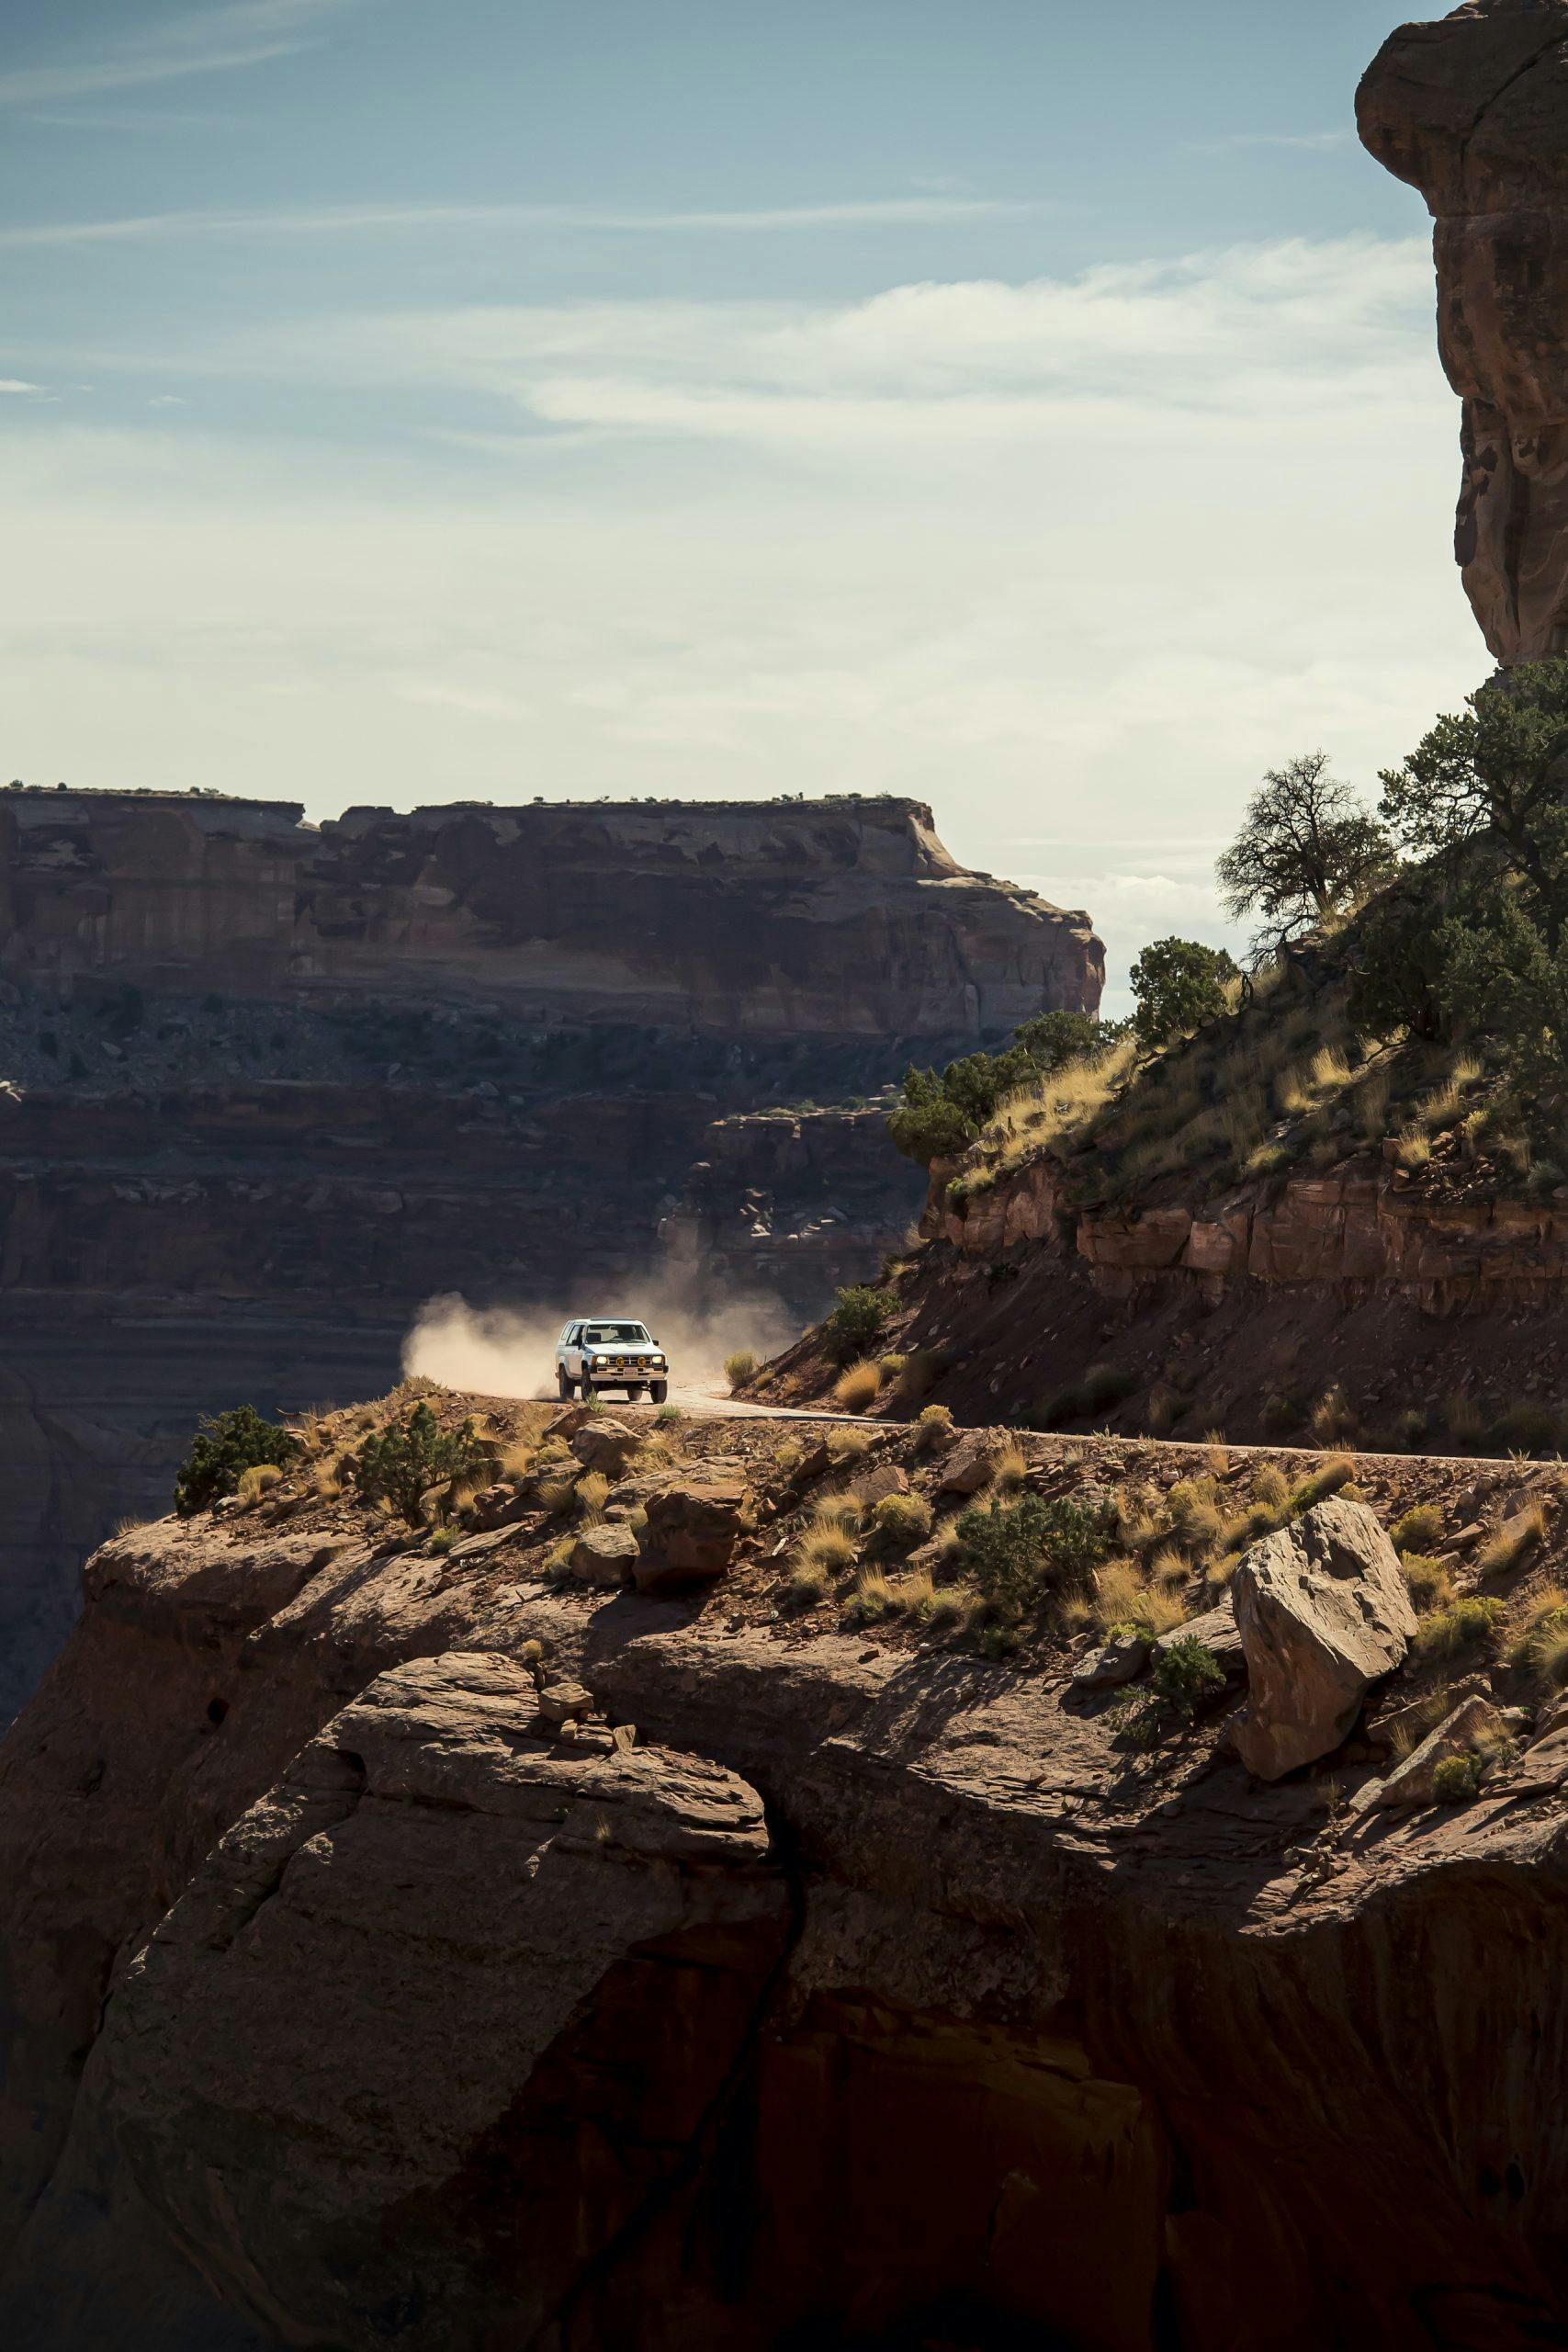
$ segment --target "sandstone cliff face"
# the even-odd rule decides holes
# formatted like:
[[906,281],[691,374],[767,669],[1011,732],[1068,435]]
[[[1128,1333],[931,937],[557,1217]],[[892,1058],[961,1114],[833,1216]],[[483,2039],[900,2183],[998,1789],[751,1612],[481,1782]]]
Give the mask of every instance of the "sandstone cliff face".
[[637,1289],[671,1255],[693,1298],[742,1282],[803,1324],[898,1244],[919,1203],[913,1172],[886,1149],[857,1154],[875,1114],[790,1114],[747,1126],[756,1107],[866,1096],[899,1075],[906,1061],[967,1050],[1041,1005],[1097,1003],[1103,959],[1085,919],[955,866],[919,805],[895,801],[356,811],[316,831],[290,806],[177,795],[0,791],[0,1444],[12,1473],[0,1490],[0,1721],[15,1711],[72,1620],[80,1563],[121,1513],[160,1508],[197,1415],[237,1403],[297,1407],[386,1387],[414,1312],[433,1293],[558,1314]]
[[299,806],[176,795],[10,791],[0,796],[0,965],[34,979],[93,971],[136,982],[275,997],[293,991],[483,998],[535,1023],[670,1024],[737,1038],[803,1035],[945,1040],[1006,1033],[1043,1005],[1097,1006],[1104,959],[1085,915],[1063,913],[1029,892],[966,873],[936,840],[930,808],[910,801],[537,806],[512,808],[457,804],[410,813],[359,808],[317,830],[300,824]]
[[1456,546],[1467,590],[1491,651],[1507,664],[1561,652],[1568,643],[1568,6],[1561,0],[1473,0],[1440,21],[1407,25],[1391,36],[1363,80],[1357,105],[1362,139],[1380,163],[1420,189],[1435,217],[1440,352],[1450,381],[1463,401],[1463,481]]
[[[0,2316],[21,2352],[505,2344],[575,2352],[1066,2343],[1114,2352],[1376,2343],[1397,2352],[1521,2352],[1564,2331],[1562,1971],[1568,1928],[1562,1758],[1466,1811],[1320,1827],[1308,1786],[1254,1787],[1204,1731],[1150,1770],[1118,1756],[1102,1699],[1075,1697],[1060,1667],[1021,1669],[769,1617],[764,1559],[705,1605],[552,1591],[525,1529],[447,1558],[391,1551],[321,1515],[138,1530],[98,1555],[85,1620],[0,1756],[0,1925],[9,2043],[2,2124],[10,2233]],[[640,1734],[629,1755],[538,1736],[528,1643]],[[714,1455],[760,1433],[715,1427],[688,1440]]]

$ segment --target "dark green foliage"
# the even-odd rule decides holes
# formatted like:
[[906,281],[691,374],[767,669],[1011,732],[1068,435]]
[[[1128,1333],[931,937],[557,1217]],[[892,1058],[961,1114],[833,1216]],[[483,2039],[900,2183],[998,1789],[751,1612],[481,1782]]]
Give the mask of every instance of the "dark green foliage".
[[361,1492],[369,1500],[387,1499],[411,1525],[420,1522],[423,1495],[434,1487],[473,1476],[482,1470],[489,1457],[470,1418],[455,1432],[442,1430],[429,1404],[422,1399],[402,1425],[390,1422],[366,1438],[355,1459],[355,1477]]
[[1190,1719],[1204,1701],[1217,1695],[1224,1687],[1226,1676],[1213,1652],[1196,1635],[1181,1635],[1168,1644],[1155,1669],[1152,1686],[1155,1696],[1175,1713]]
[[1038,1074],[1036,1063],[1025,1050],[1016,1047],[998,1057],[980,1052],[948,1065],[941,1073],[911,1068],[904,1076],[902,1102],[888,1115],[888,1131],[897,1149],[928,1166],[934,1159],[956,1157],[974,1142],[1002,1100]]
[[1225,1673],[1213,1651],[1196,1636],[1188,1634],[1171,1641],[1160,1655],[1148,1690],[1119,1701],[1107,1713],[1119,1735],[1134,1749],[1151,1748],[1175,1724],[1190,1720],[1204,1702],[1218,1696],[1225,1689]]
[[1014,1035],[1015,1046],[1027,1053],[1040,1072],[1047,1074],[1114,1044],[1125,1030],[1126,1023],[1110,1022],[1087,1012],[1060,1010],[1040,1014],[1020,1024]]
[[174,1498],[175,1512],[186,1518],[234,1492],[244,1471],[259,1464],[273,1464],[285,1469],[301,1452],[299,1443],[286,1428],[266,1421],[251,1406],[242,1406],[201,1421],[176,1476]]
[[1034,1080],[1112,1043],[1122,1035],[1126,1024],[1104,1022],[1088,1013],[1056,1011],[1033,1017],[1017,1029],[1014,1045],[999,1055],[979,1052],[950,1064],[942,1071],[911,1068],[903,1079],[902,1100],[888,1116],[888,1132],[897,1148],[923,1164],[957,1157],[977,1138],[1002,1102]]
[[967,1508],[955,1523],[964,1563],[982,1596],[994,1605],[1023,1610],[1037,1601],[1050,1584],[1065,1575],[1087,1572],[1105,1557],[1110,1546],[1109,1514],[1059,1498],[1049,1501],[1032,1494],[1010,1504],[998,1498]]
[[1392,869],[1392,848],[1384,829],[1347,786],[1329,775],[1327,754],[1319,752],[1292,759],[1280,769],[1269,771],[1249,805],[1241,831],[1215,867],[1227,910],[1233,917],[1256,916],[1260,923],[1254,952],[1266,958],[1353,903]]
[[835,1306],[827,1317],[823,1329],[830,1351],[837,1361],[847,1363],[869,1353],[897,1311],[898,1301],[895,1293],[864,1285],[839,1288]]
[[1190,1034],[1221,1017],[1227,1010],[1224,982],[1236,977],[1237,967],[1229,954],[1193,941],[1169,937],[1152,943],[1136,959],[1131,976],[1136,1004],[1134,1023],[1140,1043],[1153,1047]]
[[1568,1135],[1568,657],[1518,667],[1470,695],[1463,713],[1442,716],[1399,770],[1383,772],[1382,811],[1409,854],[1423,862],[1369,917],[1360,948],[1354,1014],[1385,1027],[1404,1020],[1421,1035],[1488,1037],[1495,1041],[1527,1125],[1540,1140]]

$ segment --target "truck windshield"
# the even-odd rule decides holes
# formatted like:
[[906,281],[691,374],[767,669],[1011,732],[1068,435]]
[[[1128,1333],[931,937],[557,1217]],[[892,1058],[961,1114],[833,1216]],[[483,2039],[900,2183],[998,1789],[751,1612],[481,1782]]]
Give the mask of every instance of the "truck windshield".
[[618,1323],[589,1327],[584,1335],[584,1345],[598,1347],[649,1344],[649,1335],[644,1327],[637,1323]]

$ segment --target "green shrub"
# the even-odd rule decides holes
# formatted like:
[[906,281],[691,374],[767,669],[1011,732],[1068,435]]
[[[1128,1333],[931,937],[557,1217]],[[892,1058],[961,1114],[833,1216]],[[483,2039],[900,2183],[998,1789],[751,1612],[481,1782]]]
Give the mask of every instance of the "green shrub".
[[1448,1804],[1459,1804],[1472,1802],[1481,1792],[1484,1759],[1477,1753],[1466,1751],[1443,1758],[1433,1771],[1433,1795],[1438,1802]]
[[893,1292],[860,1285],[839,1288],[835,1304],[824,1324],[824,1337],[836,1360],[844,1363],[868,1355],[897,1311],[898,1301]]
[[412,1525],[423,1517],[423,1498],[432,1487],[473,1476],[489,1459],[470,1417],[457,1432],[442,1430],[427,1401],[420,1401],[402,1426],[391,1421],[365,1439],[355,1461],[355,1476],[362,1494],[369,1500],[386,1499]]
[[1229,953],[1176,936],[1156,941],[1143,950],[1133,967],[1132,980],[1135,1001],[1134,1028],[1140,1044],[1146,1047],[1158,1046],[1218,1020],[1227,1010],[1226,984],[1236,977],[1237,968]]
[[1414,1506],[1403,1515],[1391,1531],[1391,1540],[1396,1552],[1402,1555],[1408,1553],[1426,1554],[1441,1539],[1444,1530],[1443,1511],[1430,1503]]
[[1148,1691],[1126,1696],[1108,1711],[1108,1721],[1129,1746],[1138,1749],[1151,1747],[1175,1723],[1190,1721],[1205,1700],[1217,1696],[1225,1688],[1225,1674],[1214,1654],[1198,1636],[1188,1634],[1174,1639],[1159,1657]]
[[1153,1675],[1152,1688],[1155,1695],[1175,1713],[1190,1719],[1203,1701],[1224,1689],[1226,1676],[1213,1650],[1195,1635],[1182,1635],[1170,1642],[1163,1651]]
[[987,1506],[972,1505],[957,1521],[956,1531],[965,1565],[982,1596],[992,1604],[1024,1609],[1039,1600],[1048,1584],[1066,1575],[1088,1573],[1108,1555],[1111,1539],[1111,1513],[1058,1498],[1049,1501],[1032,1494],[1010,1505],[995,1498]]
[[1498,1599],[1470,1595],[1427,1618],[1419,1626],[1416,1638],[1416,1649],[1425,1656],[1442,1659],[1471,1646],[1494,1639],[1506,1614],[1505,1604]]
[[251,1406],[242,1406],[201,1421],[176,1476],[174,1497],[175,1510],[182,1518],[191,1516],[236,1490],[243,1472],[258,1464],[273,1464],[283,1470],[294,1462],[302,1451],[297,1439],[284,1427],[265,1421]]

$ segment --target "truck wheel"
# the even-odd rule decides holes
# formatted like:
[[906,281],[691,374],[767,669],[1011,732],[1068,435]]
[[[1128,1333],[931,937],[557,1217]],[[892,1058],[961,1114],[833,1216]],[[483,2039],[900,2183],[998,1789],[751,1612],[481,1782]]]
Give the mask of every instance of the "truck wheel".
[[575,1385],[564,1367],[558,1366],[558,1391],[560,1400],[564,1402],[571,1400],[575,1392]]
[[668,1393],[668,1384],[664,1381],[655,1381],[650,1385],[649,1394],[654,1404],[660,1407],[665,1403]]

